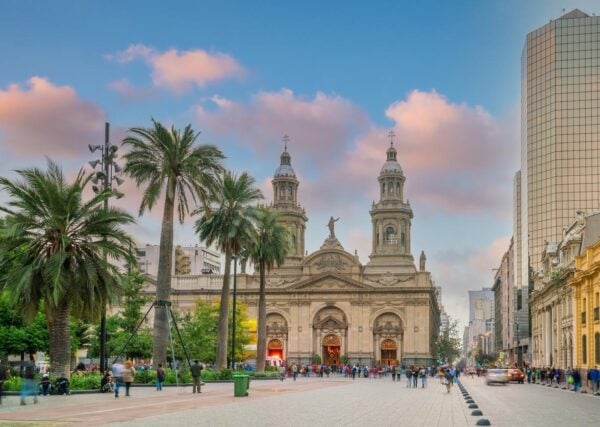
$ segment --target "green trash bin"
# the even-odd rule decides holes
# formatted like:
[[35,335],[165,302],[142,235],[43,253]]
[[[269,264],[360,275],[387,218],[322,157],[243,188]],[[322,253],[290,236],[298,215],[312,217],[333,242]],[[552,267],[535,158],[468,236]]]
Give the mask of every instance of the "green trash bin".
[[234,387],[234,397],[243,397],[248,396],[249,382],[249,375],[233,375]]

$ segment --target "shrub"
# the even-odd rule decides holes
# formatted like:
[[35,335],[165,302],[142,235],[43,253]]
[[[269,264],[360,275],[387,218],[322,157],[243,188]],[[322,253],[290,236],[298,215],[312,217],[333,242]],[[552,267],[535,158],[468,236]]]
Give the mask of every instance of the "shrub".
[[201,375],[202,380],[214,381],[219,379],[219,375],[220,373],[211,369],[203,369]]
[[102,375],[98,373],[89,373],[87,372],[80,375],[72,375],[70,379],[70,386],[69,386],[71,390],[95,390],[100,389],[100,386]]
[[155,370],[147,369],[146,370],[142,370],[136,371],[136,374],[134,378],[134,383],[147,384],[151,383],[155,383],[157,375]]
[[233,373],[231,369],[228,369],[226,368],[219,372],[219,379],[222,380],[228,380],[232,379]]
[[17,376],[11,376],[9,379],[5,380],[3,387],[4,390],[9,391],[19,391],[21,382],[21,378]]
[[265,366],[265,372],[279,372],[279,367],[275,366]]

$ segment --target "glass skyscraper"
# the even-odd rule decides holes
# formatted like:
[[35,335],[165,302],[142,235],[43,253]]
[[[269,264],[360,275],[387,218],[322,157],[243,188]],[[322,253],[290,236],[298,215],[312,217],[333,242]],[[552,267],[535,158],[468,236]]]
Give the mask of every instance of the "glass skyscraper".
[[516,177],[515,188],[520,190],[520,200],[515,201],[515,231],[518,248],[515,258],[515,267],[521,269],[516,278],[518,287],[527,286],[529,264],[536,273],[541,266],[541,257],[545,241],[558,242],[562,239],[563,228],[568,226],[579,210],[589,213],[600,209],[600,19],[576,9],[528,34],[522,56],[522,119],[521,174]]

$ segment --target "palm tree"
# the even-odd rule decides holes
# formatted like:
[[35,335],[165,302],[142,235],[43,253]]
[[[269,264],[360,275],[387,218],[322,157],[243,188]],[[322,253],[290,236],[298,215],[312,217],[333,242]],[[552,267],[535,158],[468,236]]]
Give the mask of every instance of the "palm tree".
[[266,297],[265,293],[266,277],[266,272],[270,271],[276,263],[279,266],[283,264],[288,248],[289,233],[285,227],[278,223],[278,213],[269,208],[260,208],[256,221],[256,240],[250,247],[249,254],[252,261],[259,271],[260,279],[260,285],[258,309],[258,330],[257,353],[256,371],[260,373],[264,373],[267,347],[266,312]]
[[250,205],[263,198],[261,191],[255,187],[255,179],[246,173],[242,173],[239,177],[229,171],[224,175],[218,205],[212,213],[206,213],[196,222],[195,229],[201,239],[209,245],[215,243],[225,254],[225,264],[219,314],[217,351],[216,356],[216,369],[224,369],[227,363],[228,323],[229,287],[231,261],[233,256],[237,256],[244,247],[249,246],[253,239],[253,222],[256,212],[256,208]]
[[[135,181],[138,187],[146,185],[138,214],[142,216],[146,209],[151,210],[164,193],[164,204],[161,228],[156,296],[156,301],[170,301],[173,254],[173,236],[175,205],[180,223],[190,214],[190,201],[194,202],[193,210],[201,203],[203,210],[208,211],[210,203],[215,197],[222,171],[221,162],[225,155],[214,145],[193,146],[198,136],[189,124],[182,132],[172,127],[170,130],[152,119],[153,128],[130,128],[130,134],[123,141],[124,145],[130,146],[130,151],[124,156],[126,160],[125,170]],[[155,310],[153,352],[153,363],[156,368],[159,363],[166,363],[168,332],[168,313],[163,305],[156,305]]]
[[8,193],[8,204],[0,208],[6,215],[0,247],[0,289],[7,291],[13,304],[21,309],[26,318],[32,319],[42,305],[48,320],[50,361],[52,373],[59,375],[69,372],[71,359],[71,343],[70,314],[84,320],[94,321],[98,319],[103,309],[121,289],[122,281],[115,264],[122,261],[130,262],[130,251],[131,239],[121,228],[135,221],[131,215],[117,208],[103,209],[103,202],[113,195],[109,190],[96,195],[88,201],[82,200],[82,193],[92,177],[81,170],[72,184],[67,182],[60,167],[49,160],[47,171],[36,168],[17,171],[21,179],[13,181],[0,177],[0,188]]

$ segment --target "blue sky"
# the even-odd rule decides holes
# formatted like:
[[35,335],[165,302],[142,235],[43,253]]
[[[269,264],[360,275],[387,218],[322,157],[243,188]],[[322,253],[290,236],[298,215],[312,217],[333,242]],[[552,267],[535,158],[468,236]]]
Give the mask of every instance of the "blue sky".
[[[493,272],[512,232],[512,176],[518,168],[520,81],[520,55],[526,33],[576,7],[590,13],[597,11],[592,1],[388,1],[354,2],[343,1],[261,2],[56,1],[46,2],[8,0],[0,6],[0,173],[11,176],[11,169],[44,162],[44,155],[51,155],[72,171],[89,159],[86,144],[102,142],[102,121],[111,121],[116,141],[129,126],[148,126],[150,117],[182,127],[191,122],[202,134],[199,141],[218,144],[228,156],[227,167],[250,171],[271,200],[268,181],[279,160],[282,133],[290,134],[293,165],[301,178],[300,198],[309,213],[308,248],[315,251],[326,236],[325,221],[330,215],[341,216],[338,233],[347,250],[358,249],[362,261],[366,263],[370,241],[369,206],[377,191],[376,177],[387,147],[385,133],[392,127],[398,135],[399,160],[407,174],[406,192],[415,212],[413,227],[413,255],[425,249],[434,279],[443,289],[443,299],[451,316],[466,320],[466,290],[491,285]],[[134,231],[142,243],[158,241],[158,213],[142,219]],[[178,229],[180,243],[189,243],[189,225]],[[216,70],[210,75],[195,69],[210,60]],[[127,208],[135,207],[135,191],[129,188]],[[191,70],[186,75],[177,74],[183,68]]]

